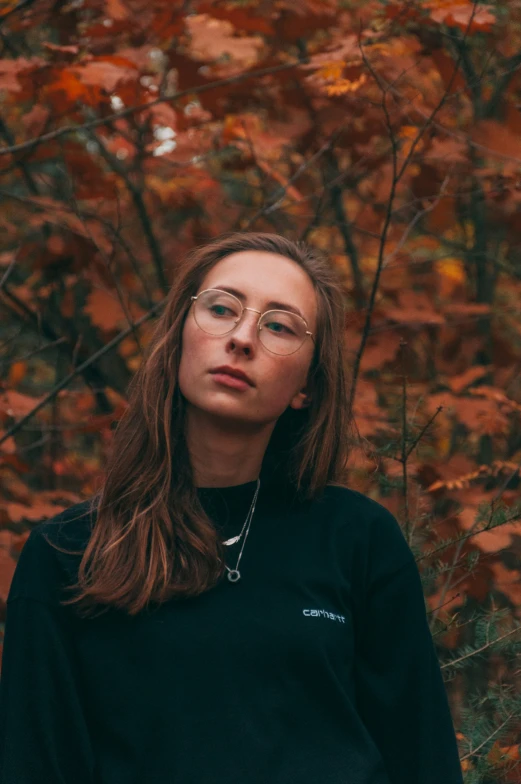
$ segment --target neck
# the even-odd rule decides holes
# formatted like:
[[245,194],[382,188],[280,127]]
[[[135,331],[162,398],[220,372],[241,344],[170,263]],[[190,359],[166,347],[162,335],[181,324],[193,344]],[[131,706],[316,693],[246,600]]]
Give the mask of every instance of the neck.
[[227,421],[187,405],[185,425],[185,435],[196,487],[225,487],[247,483],[255,480],[259,477],[265,452],[276,422],[264,424]]

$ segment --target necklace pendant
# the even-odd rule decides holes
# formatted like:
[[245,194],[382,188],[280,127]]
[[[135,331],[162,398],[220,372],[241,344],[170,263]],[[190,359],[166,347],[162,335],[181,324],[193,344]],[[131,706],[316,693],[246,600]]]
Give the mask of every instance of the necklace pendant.
[[241,534],[240,535],[233,537],[224,541],[223,544],[228,546],[231,545],[232,545],[237,542],[240,538]]
[[231,582],[237,582],[240,578],[240,572],[236,569],[228,571],[228,580]]

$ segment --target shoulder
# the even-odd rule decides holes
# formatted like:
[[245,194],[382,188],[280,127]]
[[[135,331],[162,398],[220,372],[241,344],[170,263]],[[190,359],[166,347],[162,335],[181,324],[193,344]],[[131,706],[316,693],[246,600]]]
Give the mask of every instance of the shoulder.
[[62,547],[85,547],[96,517],[96,509],[95,502],[92,498],[73,505],[51,518],[39,524],[32,530],[29,538],[37,542],[45,541]]
[[406,539],[399,521],[383,504],[360,492],[339,484],[327,484],[320,502],[331,505],[335,515],[342,523],[346,536],[356,539],[356,549],[365,564],[367,573],[371,572],[375,575],[391,573],[414,561],[414,555]]
[[344,485],[329,483],[326,487],[320,501],[322,503],[331,504],[342,512],[348,520],[355,520],[363,527],[368,529],[372,526],[391,534],[403,536],[400,525],[392,513],[381,503],[362,493]]
[[50,519],[36,525],[31,532],[18,558],[8,597],[8,603],[18,598],[25,598],[54,603],[58,598],[61,587],[74,581],[77,576],[77,569],[90,536],[95,519],[95,507],[92,498],[64,510]]

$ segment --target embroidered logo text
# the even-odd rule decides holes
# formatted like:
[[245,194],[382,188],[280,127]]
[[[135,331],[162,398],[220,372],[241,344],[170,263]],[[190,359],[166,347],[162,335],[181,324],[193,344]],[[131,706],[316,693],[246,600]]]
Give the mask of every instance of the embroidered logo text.
[[309,609],[304,609],[302,613],[306,616],[319,617],[319,616],[324,617],[341,622],[341,623],[345,623],[345,616],[332,613],[325,610]]

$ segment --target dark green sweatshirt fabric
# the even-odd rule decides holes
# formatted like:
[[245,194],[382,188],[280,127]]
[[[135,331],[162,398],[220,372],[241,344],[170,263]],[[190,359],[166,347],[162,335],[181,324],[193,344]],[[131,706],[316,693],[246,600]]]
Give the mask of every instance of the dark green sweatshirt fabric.
[[[356,491],[330,485],[317,500],[300,502],[263,484],[240,564],[241,580],[232,584],[225,575],[218,585],[196,598],[173,600],[132,617],[115,608],[93,619],[83,619],[59,604],[81,558],[58,553],[42,535],[68,549],[86,545],[94,520],[85,501],[34,527],[21,553],[9,592],[0,691],[0,784],[462,784],[462,775],[447,694],[428,625],[419,571],[397,520],[381,505]],[[256,481],[224,488],[198,488],[199,497],[224,538],[239,534],[255,491]],[[241,543],[226,548],[227,564],[234,568]]]

